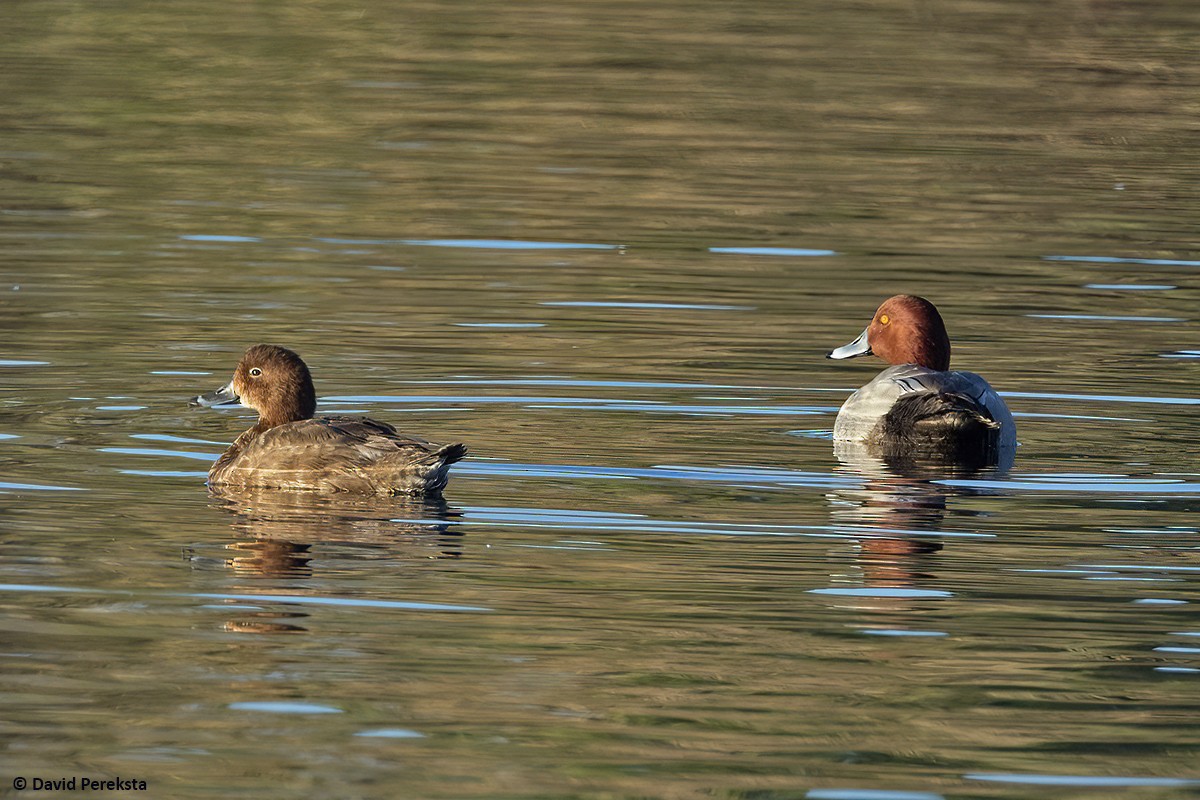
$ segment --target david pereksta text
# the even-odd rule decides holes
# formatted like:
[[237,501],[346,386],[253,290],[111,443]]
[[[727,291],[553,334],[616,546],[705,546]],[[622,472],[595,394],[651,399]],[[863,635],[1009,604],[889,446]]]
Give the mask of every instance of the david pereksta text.
[[82,776],[74,776],[54,779],[34,777],[15,777],[12,782],[13,788],[18,791],[77,791],[81,792],[100,791],[147,791],[147,782],[139,779],[113,778],[97,778]]

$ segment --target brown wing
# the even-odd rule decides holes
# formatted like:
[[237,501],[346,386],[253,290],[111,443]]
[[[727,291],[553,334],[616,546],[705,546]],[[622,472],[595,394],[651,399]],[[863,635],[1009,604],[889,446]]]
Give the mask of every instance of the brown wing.
[[417,437],[399,434],[391,425],[367,418],[351,417],[325,417],[299,421],[271,428],[248,441],[236,443],[237,455],[222,474],[225,481],[247,485],[266,485],[329,489],[358,492],[431,492],[444,485],[446,467],[465,456],[466,450],[461,444],[441,446]]
[[367,418],[347,417],[322,417],[286,424],[269,429],[256,439],[245,451],[248,457],[253,450],[271,454],[277,467],[282,467],[278,459],[288,454],[306,468],[312,469],[331,464],[353,464],[362,466],[383,460],[395,463],[424,461],[442,448],[419,437],[400,434],[391,425]]

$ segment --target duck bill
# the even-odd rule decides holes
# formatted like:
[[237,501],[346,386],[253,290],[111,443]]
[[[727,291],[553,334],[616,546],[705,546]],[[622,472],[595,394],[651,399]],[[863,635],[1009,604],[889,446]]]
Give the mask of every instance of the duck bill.
[[869,326],[856,339],[849,343],[833,350],[827,354],[827,358],[839,360],[853,358],[859,356],[873,354],[868,340]]
[[240,399],[234,390],[232,382],[214,391],[192,398],[189,404],[207,407],[239,403]]

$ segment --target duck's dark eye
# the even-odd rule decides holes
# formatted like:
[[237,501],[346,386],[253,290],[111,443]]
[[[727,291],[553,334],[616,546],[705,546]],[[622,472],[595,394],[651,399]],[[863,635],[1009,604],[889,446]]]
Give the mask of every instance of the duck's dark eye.
[[252,377],[258,377],[262,375],[262,369],[255,367],[249,370],[249,375]]

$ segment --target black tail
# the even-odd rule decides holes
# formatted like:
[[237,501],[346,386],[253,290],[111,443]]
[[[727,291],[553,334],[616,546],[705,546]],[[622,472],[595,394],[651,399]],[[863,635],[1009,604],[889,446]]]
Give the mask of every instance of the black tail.
[[468,449],[466,445],[462,443],[455,443],[441,447],[431,455],[435,456],[447,465],[455,463],[463,459],[468,453]]
[[908,394],[899,398],[880,424],[880,437],[887,446],[944,455],[950,458],[980,456],[994,451],[998,442],[1001,425],[989,415],[971,398],[963,394],[922,392]]
[[427,497],[438,497],[448,482],[450,465],[464,458],[467,453],[467,447],[461,443],[453,443],[429,452],[417,462],[420,466],[415,470],[416,480],[411,482],[411,488],[397,489],[392,493],[421,494]]

